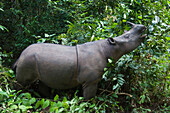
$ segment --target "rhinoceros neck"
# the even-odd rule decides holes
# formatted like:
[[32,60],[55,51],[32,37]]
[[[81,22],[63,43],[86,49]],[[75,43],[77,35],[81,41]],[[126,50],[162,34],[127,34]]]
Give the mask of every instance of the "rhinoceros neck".
[[[79,65],[83,65],[86,64],[91,66],[94,65],[92,66],[97,67],[99,65],[106,65],[107,63],[107,59],[105,50],[103,45],[106,45],[103,43],[106,43],[106,40],[97,40],[99,41],[90,42],[79,45],[77,45],[78,61]],[[97,66],[96,65],[97,63]]]
[[105,60],[107,61],[108,58],[112,58],[116,60],[120,58],[120,57],[118,54],[117,56],[115,51],[117,51],[115,47],[114,49],[114,46],[109,43],[107,39],[102,39],[104,40],[93,41],[95,42],[89,42],[79,45],[77,45],[78,51],[77,50],[78,54],[81,54],[81,52],[85,52],[85,54],[89,56],[89,54],[93,54],[94,56],[95,57],[93,58],[98,57],[98,56],[94,54],[99,53],[100,58],[101,57]]
[[97,81],[100,80],[102,75],[104,71],[104,67],[108,66],[107,65],[107,61],[103,51],[102,44],[105,41],[103,40],[98,40],[100,41],[91,42],[79,45],[77,45],[78,61],[78,82],[80,83],[84,83],[82,82],[88,81],[89,77],[93,75],[95,80]]

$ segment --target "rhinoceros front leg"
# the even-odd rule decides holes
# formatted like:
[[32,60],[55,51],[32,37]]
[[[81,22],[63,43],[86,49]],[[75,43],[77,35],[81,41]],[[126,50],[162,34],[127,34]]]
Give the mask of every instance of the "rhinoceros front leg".
[[90,99],[94,97],[95,97],[97,91],[97,87],[98,83],[94,83],[92,84],[84,84],[83,87],[83,95],[86,100]]

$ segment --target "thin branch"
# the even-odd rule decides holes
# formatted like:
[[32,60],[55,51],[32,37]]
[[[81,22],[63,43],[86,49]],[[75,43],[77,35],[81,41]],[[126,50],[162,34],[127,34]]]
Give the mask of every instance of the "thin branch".
[[[101,92],[106,92],[111,93],[107,96],[114,94],[115,92],[104,89],[99,88],[99,90],[103,91]],[[132,95],[127,93],[115,93],[118,95],[126,95],[130,97],[132,97]]]
[[[105,91],[104,89],[99,95],[103,94]],[[110,82],[106,89],[111,85],[111,82]],[[99,90],[100,90],[100,89],[99,88]]]

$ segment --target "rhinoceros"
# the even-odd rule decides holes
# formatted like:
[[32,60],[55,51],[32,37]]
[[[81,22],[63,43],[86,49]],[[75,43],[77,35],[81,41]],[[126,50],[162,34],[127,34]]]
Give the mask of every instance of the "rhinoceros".
[[131,23],[129,22],[133,26],[130,30],[117,37],[98,40],[99,41],[89,42],[74,46],[67,46],[56,44],[45,43],[37,44],[33,44],[27,47],[21,54],[19,58],[15,63],[13,67],[16,71],[16,79],[19,84],[24,87],[38,80],[39,80],[41,84],[39,87],[40,92],[45,95],[49,94],[48,88],[61,89],[67,89],[75,87],[82,84],[83,91],[83,95],[85,99],[89,99],[95,96],[96,94],[98,83],[102,78],[104,72],[104,68],[108,66],[107,65],[108,58],[112,58],[116,61],[123,55],[130,52],[139,46],[144,39],[145,39],[146,35],[142,35],[146,28],[144,25]]

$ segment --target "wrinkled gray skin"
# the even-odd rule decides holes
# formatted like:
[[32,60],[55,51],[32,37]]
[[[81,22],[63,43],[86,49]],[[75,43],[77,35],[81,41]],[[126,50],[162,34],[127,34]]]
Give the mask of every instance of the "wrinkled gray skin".
[[24,87],[38,80],[40,81],[39,89],[42,95],[49,95],[48,87],[56,89],[67,89],[75,87],[75,86],[82,85],[83,89],[83,95],[86,99],[90,99],[96,95],[97,85],[101,79],[104,72],[104,69],[107,65],[107,59],[112,57],[116,61],[123,55],[130,52],[139,46],[144,39],[146,35],[140,36],[145,31],[146,27],[143,25],[135,24],[131,23],[133,27],[130,31],[128,31],[120,36],[92,42],[90,42],[75,46],[66,46],[54,44],[45,43],[39,44],[35,44],[31,45],[24,50],[14,65],[14,67],[16,70],[16,78],[18,83]]

